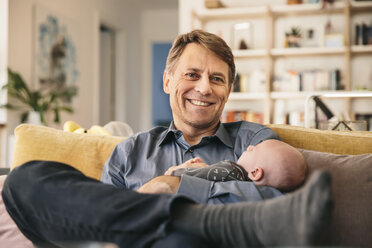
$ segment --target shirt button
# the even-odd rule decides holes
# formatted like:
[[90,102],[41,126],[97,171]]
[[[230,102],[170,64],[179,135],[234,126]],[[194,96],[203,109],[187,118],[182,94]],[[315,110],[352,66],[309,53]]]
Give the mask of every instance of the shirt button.
[[194,149],[190,148],[189,151],[191,153],[195,152],[194,151]]

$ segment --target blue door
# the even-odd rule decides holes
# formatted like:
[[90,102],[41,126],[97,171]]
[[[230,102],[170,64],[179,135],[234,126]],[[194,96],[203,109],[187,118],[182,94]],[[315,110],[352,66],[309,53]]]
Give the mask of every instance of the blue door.
[[164,126],[168,126],[172,119],[172,114],[169,102],[169,97],[163,90],[163,74],[165,67],[166,63],[166,59],[169,51],[173,43],[153,43],[152,48],[152,110],[152,125],[157,126],[161,125]]

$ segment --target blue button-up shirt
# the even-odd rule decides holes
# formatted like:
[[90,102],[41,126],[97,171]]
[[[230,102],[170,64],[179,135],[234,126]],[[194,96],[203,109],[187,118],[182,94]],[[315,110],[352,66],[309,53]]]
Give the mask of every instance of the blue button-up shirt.
[[[242,121],[243,122],[225,123],[220,123],[215,134],[211,136],[203,137],[199,144],[191,146],[186,142],[181,131],[175,129],[173,122],[169,128],[163,127],[155,127],[149,131],[136,134],[130,137],[117,145],[104,167],[101,179],[102,182],[115,185],[119,187],[135,190],[151,179],[157,176],[162,175],[172,166],[179,165],[192,158],[199,157],[207,164],[213,164],[222,160],[227,160],[236,161],[249,145],[256,145],[264,140],[271,139],[281,139],[272,130],[262,125],[254,123]],[[270,187],[257,187],[251,182],[234,181],[226,182],[213,182],[190,176],[182,176],[181,182],[177,193],[187,196],[200,203],[214,203],[233,202],[245,200],[260,200],[280,195],[280,192]]]

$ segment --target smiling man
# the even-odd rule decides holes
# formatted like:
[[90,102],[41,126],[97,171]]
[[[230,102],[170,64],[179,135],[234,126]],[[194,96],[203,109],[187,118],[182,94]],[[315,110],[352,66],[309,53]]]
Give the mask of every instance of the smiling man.
[[[268,187],[255,187],[253,183],[239,181],[213,182],[190,176],[176,177],[163,175],[170,167],[179,165],[192,158],[201,157],[208,165],[224,159],[236,161],[249,145],[255,145],[267,139],[280,139],[273,131],[262,125],[247,122],[223,123],[219,121],[233,84],[235,72],[234,59],[231,50],[223,40],[214,34],[196,30],[178,37],[170,50],[164,75],[164,90],[169,96],[174,119],[169,127],[156,127],[148,131],[136,134],[126,139],[115,148],[105,165],[100,182],[87,177],[69,165],[48,161],[32,161],[13,170],[7,178],[2,194],[7,210],[25,236],[35,243],[66,247],[65,241],[94,241],[113,242],[122,247],[235,247],[313,244],[330,214],[331,206],[330,179],[327,173],[316,173],[301,191],[294,194],[258,202],[244,202],[233,204],[208,205],[204,203],[227,203],[247,200],[256,201],[281,195],[276,189]],[[142,193],[172,193],[168,194],[146,194]]]
[[[149,131],[137,134],[127,139],[116,147],[104,168],[101,181],[121,187],[137,190],[144,193],[179,193],[187,196],[201,203],[234,202],[251,198],[258,200],[279,195],[279,192],[274,189],[266,189],[271,194],[262,197],[252,185],[246,183],[214,184],[212,188],[210,182],[196,179],[192,177],[174,177],[155,177],[163,175],[170,167],[180,165],[192,158],[199,157],[209,165],[225,159],[236,161],[249,145],[255,145],[266,139],[280,139],[271,129],[259,124],[247,122],[221,123],[220,118],[231,91],[235,75],[235,67],[234,58],[231,50],[224,40],[213,34],[199,30],[194,30],[177,38],[170,49],[163,78],[163,89],[169,96],[173,117],[173,121],[169,127],[156,127]],[[255,192],[255,196],[240,194],[242,188],[250,188],[245,192]],[[194,187],[199,188],[196,192]]]

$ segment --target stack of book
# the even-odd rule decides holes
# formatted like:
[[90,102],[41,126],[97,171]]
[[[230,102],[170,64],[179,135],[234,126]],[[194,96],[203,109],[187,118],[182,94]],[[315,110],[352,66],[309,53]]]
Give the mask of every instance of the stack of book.
[[292,112],[279,113],[274,115],[274,124],[287,124],[295,126],[304,126],[304,112],[300,111],[290,111]]
[[339,90],[343,90],[344,88],[341,78],[341,73],[339,69],[332,70],[315,70],[301,71],[289,70],[283,73],[282,75],[275,78],[273,83],[273,87],[274,91],[283,92],[313,91]]
[[372,45],[372,24],[370,25],[368,25],[364,23],[360,24],[356,24],[355,29],[355,45]]
[[247,110],[249,111],[224,111],[222,116],[221,117],[221,122],[226,122],[245,121],[253,122],[263,124],[263,113],[259,112],[251,111]]
[[248,74],[246,73],[237,73],[233,88],[233,92],[264,92],[265,90],[265,73],[261,70],[255,70]]

